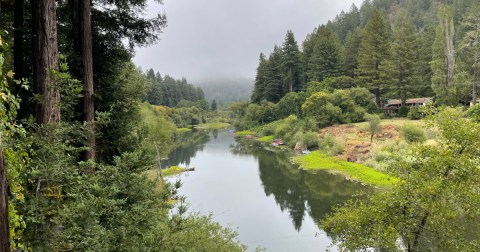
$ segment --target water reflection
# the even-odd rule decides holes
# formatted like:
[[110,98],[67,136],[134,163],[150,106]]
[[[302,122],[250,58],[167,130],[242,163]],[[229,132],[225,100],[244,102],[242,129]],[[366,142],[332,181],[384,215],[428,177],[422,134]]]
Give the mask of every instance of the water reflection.
[[329,173],[324,171],[307,171],[299,170],[296,166],[291,164],[288,157],[285,153],[280,153],[267,150],[252,141],[244,141],[242,140],[231,146],[232,153],[239,155],[253,155],[258,158],[259,168],[259,174],[266,196],[273,195],[276,202],[282,211],[287,211],[296,230],[299,231],[306,214],[310,215],[316,222],[320,221],[331,211],[333,206],[344,202],[356,195],[356,197],[362,197],[374,190],[360,184],[347,181],[343,176]]
[[205,144],[210,141],[210,135],[203,131],[198,131],[194,129],[190,132],[184,132],[179,134],[175,136],[175,142],[177,145],[172,152],[168,155],[168,159],[164,162],[166,167],[182,164],[188,167],[191,163],[191,159],[194,158],[197,152],[203,150]]

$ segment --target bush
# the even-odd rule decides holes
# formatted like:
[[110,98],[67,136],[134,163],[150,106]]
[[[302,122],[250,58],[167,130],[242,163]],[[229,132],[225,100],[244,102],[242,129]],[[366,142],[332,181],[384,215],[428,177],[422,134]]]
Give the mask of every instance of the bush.
[[467,113],[468,117],[469,116],[474,120],[478,122],[480,122],[480,104],[476,104],[476,105],[469,108],[466,113]]
[[407,116],[409,112],[409,108],[405,106],[404,106],[400,107],[400,108],[398,112],[399,117],[407,117]]
[[331,135],[326,135],[324,138],[320,139],[319,144],[319,149],[326,153],[330,155],[336,155],[342,153],[344,149],[344,145],[343,141],[340,141]]
[[409,143],[415,143],[419,142],[420,143],[425,141],[426,140],[426,136],[425,135],[424,130],[414,125],[410,124],[407,124],[402,127],[401,128],[401,133],[405,140]]
[[424,117],[423,113],[421,113],[420,109],[418,107],[415,107],[411,108],[407,115],[407,119],[408,118],[412,120],[418,120]]
[[318,148],[319,144],[318,132],[309,131],[311,132],[303,132],[299,131],[293,136],[293,140],[296,142],[298,142],[302,143],[303,148],[309,149],[313,149]]

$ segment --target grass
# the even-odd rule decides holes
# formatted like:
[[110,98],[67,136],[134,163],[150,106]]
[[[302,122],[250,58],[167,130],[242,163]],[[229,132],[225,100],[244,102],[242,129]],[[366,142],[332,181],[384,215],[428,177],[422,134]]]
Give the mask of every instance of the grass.
[[219,122],[213,122],[209,123],[201,124],[195,126],[195,128],[202,129],[223,129],[229,127],[230,125],[229,123]]
[[242,136],[253,135],[255,134],[255,132],[247,130],[245,131],[237,131],[234,133],[238,136]]
[[274,137],[272,136],[264,136],[257,139],[257,140],[261,142],[271,143],[274,139]]
[[373,186],[388,186],[398,181],[398,179],[381,172],[377,171],[370,167],[361,164],[338,160],[317,151],[307,155],[294,157],[293,162],[298,163],[302,169],[309,170],[330,170],[341,173],[350,179]]
[[193,130],[190,128],[177,128],[177,132],[189,132]]
[[[407,118],[390,118],[388,119],[382,119],[381,122],[382,125],[391,125],[399,127],[405,126],[403,125],[407,124],[411,124],[419,127],[423,127],[426,125],[425,124],[424,120],[411,120]],[[368,122],[362,122],[358,123],[354,123],[353,125],[365,128],[368,124]]]
[[179,173],[183,172],[187,170],[188,169],[177,166],[170,166],[170,167],[163,170],[163,176],[166,176],[164,177],[175,175]]

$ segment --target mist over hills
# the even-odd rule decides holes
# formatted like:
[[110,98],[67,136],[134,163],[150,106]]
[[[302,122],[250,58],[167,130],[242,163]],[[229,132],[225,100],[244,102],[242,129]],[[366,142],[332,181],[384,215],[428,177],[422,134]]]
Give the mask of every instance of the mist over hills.
[[217,105],[223,106],[227,104],[232,102],[245,101],[249,101],[252,93],[254,81],[253,79],[239,77],[235,78],[223,77],[218,78],[214,78],[195,81],[195,85],[199,87],[203,90],[205,95],[205,99],[210,102],[216,99]]

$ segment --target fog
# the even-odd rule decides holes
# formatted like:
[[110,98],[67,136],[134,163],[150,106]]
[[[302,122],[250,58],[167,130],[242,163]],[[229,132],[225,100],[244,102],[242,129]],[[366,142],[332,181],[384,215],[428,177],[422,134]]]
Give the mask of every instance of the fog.
[[163,74],[168,74],[177,78],[186,77],[188,81],[193,83],[204,82],[208,79],[231,78],[253,79],[254,78],[260,52],[268,54],[272,51],[275,44],[281,45],[288,30],[292,30],[299,45],[314,28],[332,19],[343,10],[348,11],[354,2],[359,8],[362,1],[358,0],[164,0],[163,6],[151,1],[148,8],[148,16],[157,13],[166,13],[168,22],[159,42],[148,47],[137,48],[134,62],[144,70],[151,68]]

